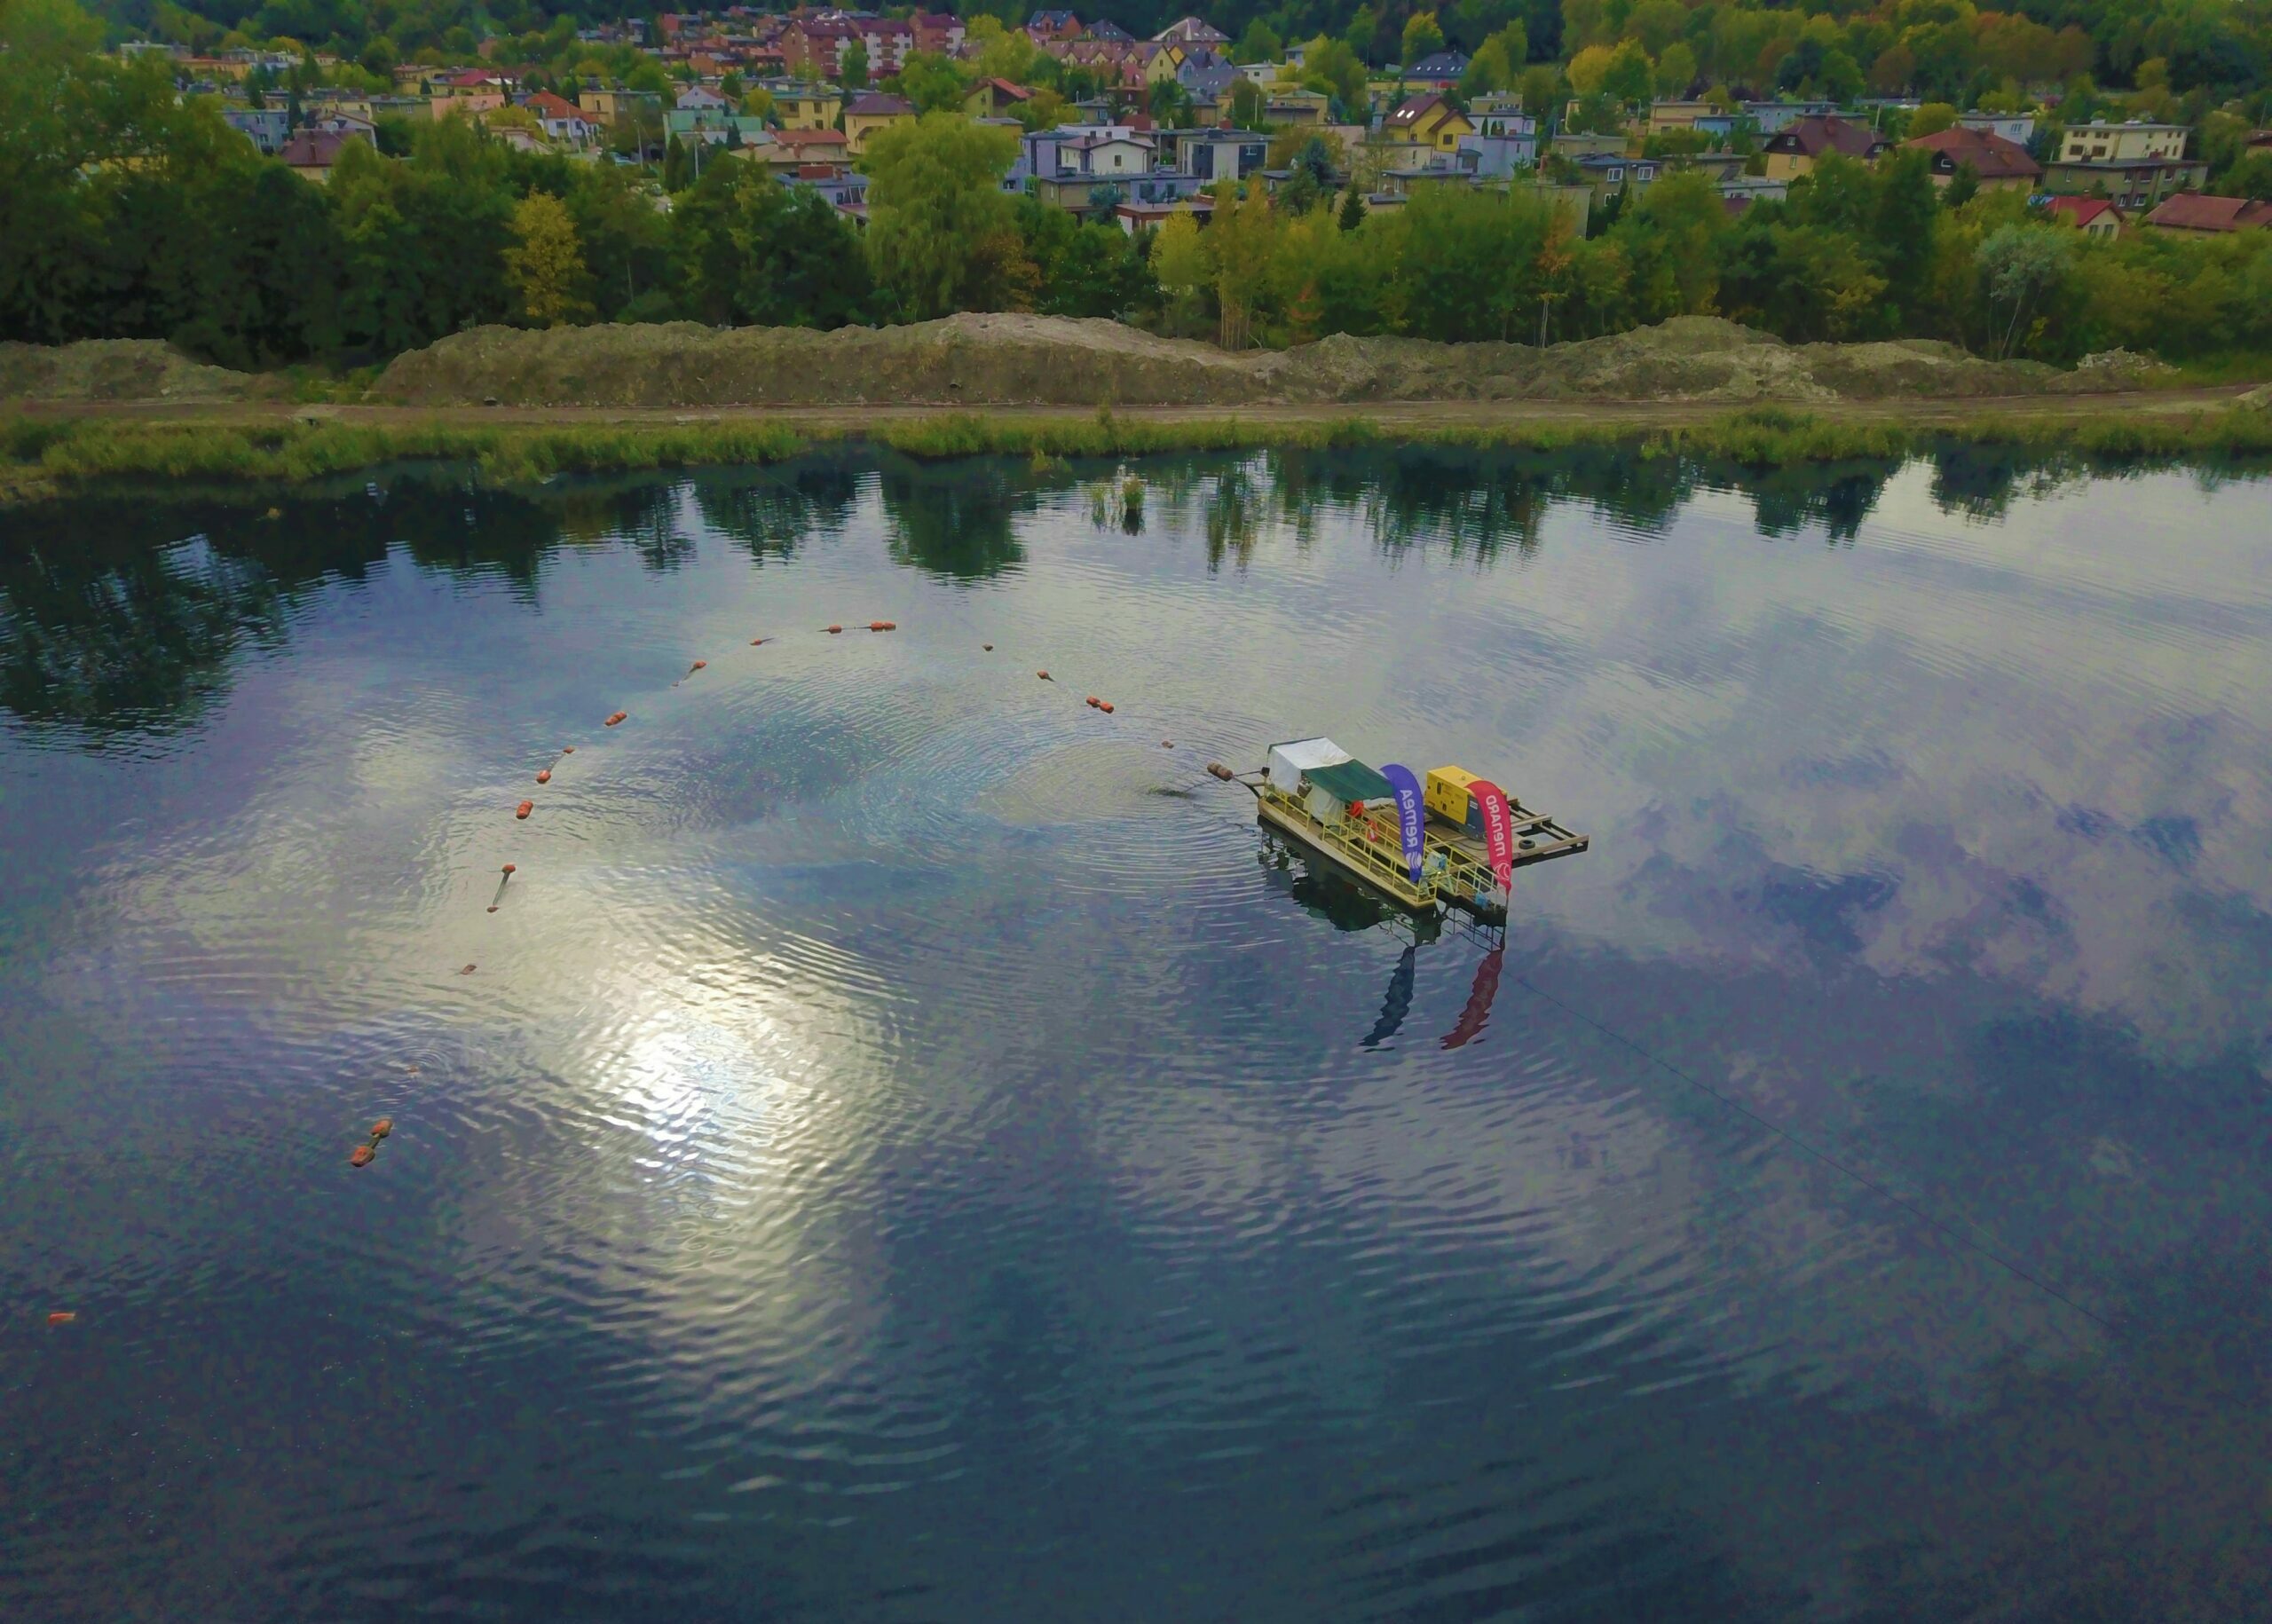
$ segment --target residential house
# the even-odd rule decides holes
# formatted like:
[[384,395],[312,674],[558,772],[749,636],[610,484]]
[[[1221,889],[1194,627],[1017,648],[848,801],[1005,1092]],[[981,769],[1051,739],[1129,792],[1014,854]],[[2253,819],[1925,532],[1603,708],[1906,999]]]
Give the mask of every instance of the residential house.
[[1661,161],[1632,158],[1621,154],[1594,154],[1577,160],[1575,166],[1598,209],[1612,196],[1623,191],[1637,198],[1657,180],[1666,167]]
[[1741,110],[1763,136],[1771,136],[1781,132],[1803,118],[1828,116],[1837,111],[1836,103],[1826,100],[1791,102],[1790,101],[1745,101]]
[[2127,222],[2121,209],[2109,199],[2057,195],[2046,200],[2045,205],[2051,218],[2071,225],[2091,239],[2110,241],[2118,236]]
[[2146,216],[2144,224],[2160,230],[2209,235],[2221,235],[2244,229],[2272,229],[2272,201],[2185,193],[2169,198]]
[[1083,27],[1077,16],[1068,10],[1041,10],[1033,13],[1025,26],[1025,31],[1038,43],[1077,39],[1082,35]]
[[525,97],[520,104],[536,118],[539,126],[549,138],[578,146],[588,145],[600,134],[598,126],[576,106],[550,91],[540,91]]
[[1870,163],[1889,148],[1889,144],[1871,128],[1832,114],[1803,117],[1771,137],[1764,142],[1764,173],[1768,177],[1789,180],[1810,171],[1822,157],[1834,153]]
[[952,57],[959,52],[966,40],[965,25],[960,18],[950,13],[917,12],[908,19],[913,30],[915,50]]
[[223,117],[229,125],[246,136],[261,154],[273,157],[284,147],[290,137],[288,112],[282,108],[248,108],[229,107],[224,109]]
[[1329,122],[1330,98],[1321,92],[1291,87],[1282,87],[1266,91],[1264,106],[1264,121],[1270,125],[1320,129]]
[[1096,19],[1086,25],[1083,37],[1091,41],[1114,45],[1123,45],[1135,43],[1134,36],[1116,22],[1106,19]]
[[1626,153],[1629,145],[1628,137],[1621,132],[1582,132],[1566,130],[1556,131],[1551,139],[1550,149],[1555,155],[1574,160],[1594,155],[1621,155]]
[[[375,120],[360,113],[335,106],[306,109],[301,128],[315,133],[362,138],[375,144],[376,126]],[[434,104],[443,108],[469,113],[493,110],[485,106],[474,108],[462,100]]]
[[1719,120],[1730,117],[1715,103],[1706,100],[1661,100],[1653,102],[1646,128],[1649,135],[1698,129],[1700,122]]
[[1724,185],[1728,181],[1742,177],[1747,161],[1741,154],[1721,152],[1708,152],[1703,154],[1673,155],[1661,160],[1667,170],[1692,170],[1703,174],[1716,185]]
[[856,155],[864,154],[874,133],[895,125],[913,122],[917,114],[911,103],[901,97],[878,92],[864,92],[855,96],[845,105],[843,128],[850,152]]
[[1185,16],[1152,36],[1155,42],[1172,44],[1216,46],[1229,44],[1228,36],[1195,16]]
[[2032,140],[2036,127],[2036,119],[2033,114],[2001,114],[1974,112],[1961,114],[1958,122],[1962,127],[1997,136],[2024,147]]
[[[840,77],[842,54],[850,44],[861,37],[856,25],[840,13],[820,13],[809,17],[793,17],[784,28],[777,41],[789,71],[802,77],[832,80]],[[872,59],[871,73],[877,71]]]
[[832,87],[793,78],[763,81],[762,85],[771,98],[772,117],[784,130],[834,130],[843,101],[840,92]]
[[727,99],[716,91],[698,84],[681,90],[675,97],[674,106],[679,111],[702,111],[722,112],[730,106]]
[[288,139],[277,154],[280,160],[296,174],[319,185],[326,183],[342,149],[356,136],[304,130]]
[[1189,132],[1178,132],[1174,161],[1179,172],[1205,184],[1227,179],[1242,179],[1262,167],[1267,146],[1267,138],[1257,133],[1218,129]]
[[591,86],[580,90],[577,99],[578,106],[589,118],[609,127],[638,121],[643,115],[654,116],[660,113],[659,97],[653,92],[635,91],[619,87]]
[[856,224],[864,225],[867,220],[866,193],[869,178],[854,169],[822,162],[810,162],[777,172],[777,177],[791,186],[811,191]]
[[778,173],[811,164],[842,165],[848,156],[848,139],[842,131],[832,130],[779,130],[773,131],[772,141],[757,154]]
[[1156,230],[1177,214],[1188,215],[1203,226],[1210,220],[1216,203],[1213,198],[1203,193],[1179,197],[1144,201],[1124,200],[1113,206],[1114,223],[1131,236],[1146,230]]
[[1981,190],[2010,190],[2033,192],[2043,177],[2043,169],[2022,146],[1994,133],[1960,125],[1904,142],[1903,148],[1924,151],[1930,154],[1930,177],[1936,188],[1945,188],[1968,166],[1976,175]]
[[2058,157],[2063,163],[2120,163],[2145,160],[2183,160],[2189,127],[2134,121],[2126,122],[2085,122],[2067,127]]
[[2063,156],[2044,164],[2043,188],[2055,195],[2107,196],[2126,211],[2145,212],[2166,199],[2205,185],[2208,169],[2205,161],[2164,157],[2142,157],[2117,161],[2070,161]]
[[706,109],[674,110],[665,115],[667,133],[689,146],[696,145],[753,147],[771,144],[775,134],[761,118]]
[[1457,50],[1448,50],[1430,54],[1405,68],[1401,77],[1413,85],[1432,86],[1439,90],[1449,90],[1457,84],[1470,66],[1470,57]]
[[1029,88],[998,77],[980,79],[965,99],[964,112],[972,118],[1000,117],[1030,99],[1033,93]]
[[897,73],[917,45],[916,31],[909,19],[860,13],[856,23],[859,37],[867,51],[872,78],[878,79]]
[[1456,150],[1460,138],[1476,133],[1472,122],[1441,94],[1431,92],[1408,100],[1383,122],[1381,138],[1390,144],[1427,146],[1447,152]]
[[1197,100],[1217,101],[1226,98],[1240,75],[1227,57],[1211,49],[1200,48],[1188,52],[1176,69],[1176,81]]

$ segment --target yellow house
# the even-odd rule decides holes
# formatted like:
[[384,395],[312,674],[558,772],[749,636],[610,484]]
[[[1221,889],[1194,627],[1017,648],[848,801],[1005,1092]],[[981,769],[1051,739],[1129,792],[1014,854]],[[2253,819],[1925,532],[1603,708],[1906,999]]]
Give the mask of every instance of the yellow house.
[[841,95],[831,87],[808,83],[773,82],[765,86],[772,97],[772,111],[780,129],[786,130],[816,130],[835,129],[842,102]]
[[1446,152],[1457,151],[1460,138],[1474,133],[1471,121],[1440,94],[1431,93],[1408,99],[1383,121],[1382,139],[1393,144],[1427,147]]
[[911,104],[901,97],[878,92],[866,92],[856,96],[845,106],[843,129],[850,153],[856,156],[865,152],[872,134],[896,124],[912,122],[916,115]]
[[1305,127],[1321,127],[1329,122],[1329,99],[1321,92],[1287,86],[1274,86],[1266,91],[1265,119],[1268,123]]

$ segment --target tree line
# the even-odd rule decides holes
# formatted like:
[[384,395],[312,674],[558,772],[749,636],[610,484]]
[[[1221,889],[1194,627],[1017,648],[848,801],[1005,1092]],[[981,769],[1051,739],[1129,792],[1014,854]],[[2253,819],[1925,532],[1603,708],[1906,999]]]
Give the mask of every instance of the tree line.
[[809,188],[785,187],[749,158],[719,158],[666,209],[636,170],[514,149],[457,118],[419,125],[398,161],[351,141],[323,188],[256,154],[205,99],[178,99],[162,68],[92,55],[93,29],[63,0],[12,0],[0,65],[0,337],[52,343],[94,337],[163,338],[228,366],[377,360],[477,324],[662,320],[824,327],[926,319],[966,309],[1114,317],[1172,332],[1213,332],[1229,343],[1298,343],[1334,333],[1536,342],[1613,333],[1682,314],[1717,312],[1795,341],[1930,336],[1984,353],[2062,361],[2116,345],[2177,359],[2272,346],[2272,233],[2203,240],[2142,231],[2102,244],[2033,214],[2014,193],[1936,193],[1919,153],[1870,167],[1828,159],[1783,201],[1758,201],[1732,221],[1708,180],[1676,172],[1641,193],[1589,239],[1542,193],[1427,187],[1401,209],[1370,214],[1307,152],[1274,201],[1259,183],[1219,187],[1209,227],[1180,217],[1148,240],[1002,191],[1016,135],[941,111],[877,133],[866,159],[870,224],[863,233]]

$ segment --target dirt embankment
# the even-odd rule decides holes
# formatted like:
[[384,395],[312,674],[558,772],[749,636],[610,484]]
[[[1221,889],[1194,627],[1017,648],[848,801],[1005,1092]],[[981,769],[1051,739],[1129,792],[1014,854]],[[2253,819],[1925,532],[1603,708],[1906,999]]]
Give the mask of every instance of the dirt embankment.
[[0,399],[73,402],[152,401],[227,401],[271,398],[276,391],[272,379],[197,362],[165,343],[151,340],[101,340],[52,347],[0,342]]
[[[1115,322],[1019,315],[971,314],[883,329],[710,328],[693,323],[524,330],[498,327],[473,329],[396,359],[367,397],[376,406],[604,409],[919,406],[1225,407],[1448,403],[1803,405],[2110,393],[2148,383],[2159,364],[2117,351],[2066,373],[2035,362],[1986,362],[1946,344],[1921,341],[1793,346],[1718,318],[1680,318],[1653,328],[1548,347],[1338,335],[1284,352],[1227,353],[1206,343],[1161,338]],[[280,398],[280,381],[200,364],[158,342],[104,340],[52,348],[0,343],[0,399],[75,403],[256,401]]]
[[966,315],[895,328],[713,330],[693,324],[526,330],[477,328],[398,358],[378,381],[372,399],[403,404],[633,407],[913,404],[1204,406],[1436,401],[1644,401],[1822,403],[1840,400],[2044,395],[2135,388],[2150,365],[2132,360],[2067,373],[2039,363],[1984,361],[1947,344],[1920,341],[1794,346],[1718,318],[1681,318],[1656,327],[1549,347],[1337,336],[1287,351],[1231,355],[1205,343],[1163,339],[1111,321],[1009,315]]

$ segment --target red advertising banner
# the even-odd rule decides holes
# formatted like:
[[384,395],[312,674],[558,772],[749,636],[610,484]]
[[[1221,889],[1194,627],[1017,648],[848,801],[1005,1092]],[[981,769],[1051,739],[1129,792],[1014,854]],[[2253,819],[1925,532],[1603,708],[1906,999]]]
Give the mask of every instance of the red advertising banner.
[[1513,842],[1511,815],[1506,797],[1495,784],[1487,780],[1475,780],[1468,786],[1482,818],[1487,857],[1503,890],[1511,891]]

